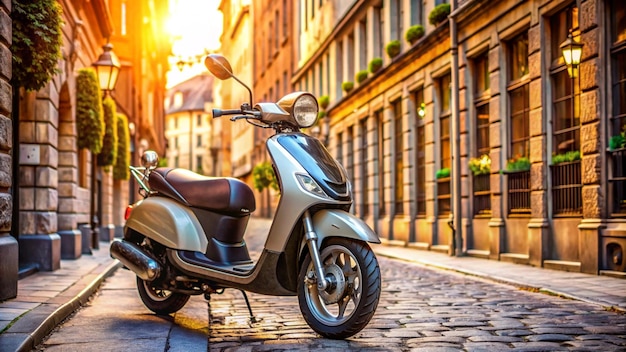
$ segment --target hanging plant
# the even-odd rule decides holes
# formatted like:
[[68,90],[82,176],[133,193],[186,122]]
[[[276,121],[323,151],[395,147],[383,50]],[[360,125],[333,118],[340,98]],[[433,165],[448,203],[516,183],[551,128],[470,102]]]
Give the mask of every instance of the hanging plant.
[[367,70],[362,70],[356,73],[358,74],[355,75],[355,79],[359,84],[362,83],[366,78],[367,80],[368,72]]
[[60,72],[58,68],[58,61],[61,57],[62,33],[62,8],[57,0],[45,0],[23,1],[14,0],[11,2],[12,10],[11,16],[12,22],[12,41],[11,45],[12,61],[12,84],[17,87],[22,87],[30,91],[37,91],[46,85],[54,75]]
[[114,180],[128,180],[130,176],[129,168],[130,164],[130,136],[127,117],[123,114],[117,114],[116,124],[118,137],[117,142],[117,151],[115,161],[113,168],[113,176]]
[[101,166],[108,166],[113,165],[116,159],[118,140],[118,133],[116,105],[114,100],[110,97],[106,97],[102,103],[105,126],[105,133],[103,139],[102,151],[98,155],[98,164]]
[[102,142],[105,128],[103,118],[101,96],[101,92],[95,72],[92,68],[79,69],[76,81],[76,89],[77,93],[76,104],[77,142],[78,148],[85,148],[96,154],[100,153],[102,146]]
[[429,17],[429,23],[436,26],[438,25],[447,19],[449,15],[451,10],[450,8],[450,4],[444,3],[438,5],[430,12]]
[[391,40],[386,46],[386,52],[390,58],[393,58],[399,54],[401,49],[401,44],[399,40]]
[[260,192],[269,187],[270,187],[276,191],[280,190],[279,189],[276,177],[271,163],[266,161],[258,164],[254,167],[252,172],[254,187]]
[[382,58],[378,57],[377,57],[375,58],[374,58],[369,62],[368,67],[370,73],[375,73],[381,69],[383,64],[383,62]]

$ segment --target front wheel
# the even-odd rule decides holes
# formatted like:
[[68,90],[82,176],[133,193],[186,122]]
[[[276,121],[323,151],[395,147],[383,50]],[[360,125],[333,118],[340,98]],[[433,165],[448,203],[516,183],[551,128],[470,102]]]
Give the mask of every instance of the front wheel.
[[170,290],[165,290],[154,287],[150,282],[145,281],[138,277],[137,278],[137,285],[139,296],[146,307],[150,310],[159,315],[167,315],[178,311],[186,304],[190,297],[189,295],[168,291]]
[[379,301],[381,286],[380,271],[376,257],[367,243],[344,238],[330,238],[321,249],[320,258],[328,285],[324,291],[319,291],[315,279],[315,268],[308,253],[299,272],[298,287],[298,298],[301,311],[306,322],[313,330],[325,337],[333,339],[341,339],[349,337],[361,331],[367,324],[374,314]]

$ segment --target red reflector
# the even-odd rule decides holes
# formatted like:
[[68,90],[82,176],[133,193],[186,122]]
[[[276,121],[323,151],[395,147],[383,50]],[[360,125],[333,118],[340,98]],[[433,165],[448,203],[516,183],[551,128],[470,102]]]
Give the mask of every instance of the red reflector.
[[125,222],[130,216],[131,212],[133,208],[133,206],[132,205],[128,205],[125,211],[124,218]]

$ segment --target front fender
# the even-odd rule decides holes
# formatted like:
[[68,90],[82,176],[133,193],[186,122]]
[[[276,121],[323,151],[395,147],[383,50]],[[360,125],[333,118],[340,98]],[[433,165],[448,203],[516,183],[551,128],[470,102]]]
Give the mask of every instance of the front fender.
[[341,237],[354,239],[372,243],[381,243],[378,236],[364,221],[350,213],[337,209],[324,209],[316,213],[312,218],[313,226],[318,237],[317,243],[318,247],[323,243],[324,239],[332,237]]

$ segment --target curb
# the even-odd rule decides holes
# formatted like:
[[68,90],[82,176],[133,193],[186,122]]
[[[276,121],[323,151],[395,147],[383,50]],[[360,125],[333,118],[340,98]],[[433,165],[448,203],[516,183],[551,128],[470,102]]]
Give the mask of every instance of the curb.
[[375,251],[377,255],[388,258],[395,259],[419,265],[428,268],[433,268],[458,273],[469,276],[475,277],[494,282],[513,286],[523,290],[534,291],[538,293],[549,295],[562,297],[562,298],[574,300],[596,305],[608,310],[613,310],[622,314],[626,314],[626,308],[614,305],[607,302],[596,301],[571,294],[557,291],[552,289],[520,282],[515,280],[490,275],[462,269],[441,264],[407,258],[397,255]]
[[38,345],[61,323],[74,312],[89,301],[90,297],[97,291],[104,280],[114,274],[116,270],[122,266],[121,262],[115,260],[110,264],[91,282],[78,294],[69,301],[60,306],[43,321],[19,346],[15,352],[27,352],[32,351]]

